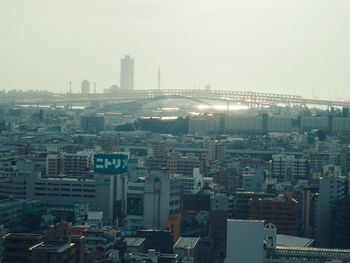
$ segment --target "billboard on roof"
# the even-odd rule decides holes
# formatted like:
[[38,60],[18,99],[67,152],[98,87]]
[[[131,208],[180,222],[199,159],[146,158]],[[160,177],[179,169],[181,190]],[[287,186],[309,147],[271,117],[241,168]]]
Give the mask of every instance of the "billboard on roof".
[[111,154],[94,154],[94,171],[97,173],[114,174],[118,174],[123,173],[128,171],[128,162],[129,154],[127,153],[113,153]]

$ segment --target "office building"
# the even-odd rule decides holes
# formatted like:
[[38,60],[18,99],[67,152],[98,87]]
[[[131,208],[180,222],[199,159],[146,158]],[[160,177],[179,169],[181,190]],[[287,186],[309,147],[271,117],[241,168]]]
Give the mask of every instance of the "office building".
[[308,159],[304,158],[295,157],[294,155],[278,154],[272,155],[271,168],[271,177],[276,178],[280,182],[295,182],[302,179],[309,179],[310,172]]
[[264,221],[252,220],[239,220],[227,219],[227,232],[226,263],[264,263],[264,240],[265,236]]
[[350,249],[329,249],[310,247],[312,244],[312,239],[301,238],[293,236],[283,235],[277,235],[278,229],[272,224],[268,224],[264,227],[264,221],[230,220],[227,223],[228,228],[227,233],[227,252],[226,263],[242,263],[253,262],[266,263],[312,263],[316,262],[323,263],[335,262],[350,263]]
[[24,213],[23,209],[24,203],[26,201],[12,200],[0,200],[0,225],[2,225],[6,227],[11,227],[15,225],[21,223],[19,222],[23,219]]
[[147,155],[150,157],[157,158],[166,158],[167,154],[167,151],[166,144],[164,141],[160,141],[154,140],[150,142],[148,146],[148,151]]
[[94,115],[82,115],[80,119],[80,128],[87,133],[96,133],[104,130],[105,128],[105,123],[104,116]]
[[329,165],[324,167],[323,173],[320,179],[320,188],[319,193],[318,204],[316,214],[316,242],[317,246],[322,247],[330,247],[331,227],[331,209],[333,205],[336,201],[344,199],[348,195],[349,191],[349,179],[345,177],[341,176],[341,169],[339,166]]
[[255,171],[248,169],[244,169],[242,175],[242,187],[244,191],[251,192],[262,192],[263,190],[264,175],[262,171],[261,170],[257,171]]
[[207,135],[211,132],[218,132],[220,129],[220,119],[216,116],[212,117],[206,116],[201,116],[199,117],[193,117],[189,119],[188,133],[190,134]]
[[92,169],[92,154],[88,152],[79,152],[75,154],[69,154],[62,152],[58,154],[48,154],[47,159],[46,176],[50,177],[55,176],[61,175],[74,176],[82,176],[91,173]]
[[330,242],[330,246],[334,248],[350,249],[350,195],[347,198],[340,200],[335,201],[332,206],[331,211],[331,221]]
[[190,176],[178,175],[174,175],[174,177],[176,177],[180,184],[181,188],[183,194],[187,194],[191,193],[195,194],[199,192],[203,188],[204,184],[203,177],[200,173],[199,170],[199,168],[194,168],[193,170],[193,174],[190,178]]
[[249,207],[248,218],[252,220],[263,220],[267,223],[271,223],[276,226],[280,234],[295,235],[299,234],[298,230],[297,221],[297,201],[293,199],[285,198],[278,197],[273,199],[272,198],[262,199],[249,199]]
[[257,192],[253,192],[237,191],[235,194],[233,204],[234,202],[233,208],[234,206],[234,218],[237,219],[248,219],[249,217],[249,201],[258,199],[273,198],[277,196],[273,193]]
[[83,80],[81,84],[81,94],[90,94],[90,82],[87,80]]
[[116,175],[102,174],[97,174],[92,178],[88,179],[63,177],[42,177],[37,175],[33,175],[27,178],[27,182],[26,195],[27,199],[31,199],[49,201],[55,201],[75,203],[83,202],[88,204],[91,211],[103,211],[103,221],[111,221],[116,219],[124,205],[127,181],[127,177],[121,174]]
[[125,57],[121,59],[121,63],[120,80],[120,87],[121,91],[130,91],[134,90],[134,59],[133,59],[128,55],[125,56]]
[[134,182],[128,184],[127,199],[127,226],[134,229],[146,228],[155,229],[165,229],[167,221],[170,215],[180,213],[180,186],[178,180],[172,177],[168,174],[151,174],[150,177]]
[[151,170],[162,170],[167,169],[169,173],[174,174],[181,174],[185,176],[192,176],[193,174],[193,168],[200,168],[200,171],[202,171],[202,164],[200,160],[196,157],[178,156],[173,157],[161,158],[156,158],[150,157],[146,159],[145,164],[146,168],[150,169]]
[[211,161],[221,161],[225,160],[225,149],[224,144],[222,141],[214,140],[210,140],[208,144],[208,160]]

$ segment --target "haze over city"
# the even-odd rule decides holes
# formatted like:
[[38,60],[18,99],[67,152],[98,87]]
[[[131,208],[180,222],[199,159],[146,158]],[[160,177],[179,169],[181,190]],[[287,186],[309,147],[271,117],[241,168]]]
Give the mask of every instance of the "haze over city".
[[157,89],[157,70],[162,67],[162,89],[180,89],[203,88],[207,83],[214,89],[224,89],[263,92],[295,94],[307,97],[317,97],[331,99],[346,99],[350,97],[349,50],[350,38],[348,32],[350,24],[349,1],[278,1],[274,0],[260,1],[256,0],[242,1],[185,1],[151,0],[147,1],[65,0],[56,1],[32,0],[25,1],[14,0],[1,2],[0,15],[1,46],[0,51],[0,89],[35,89],[59,92],[67,92],[69,88],[68,83],[72,81],[73,92],[79,92],[81,81],[87,79],[97,83],[97,91],[100,92],[114,84],[119,84],[120,72],[120,58],[129,53],[135,60],[135,89]]

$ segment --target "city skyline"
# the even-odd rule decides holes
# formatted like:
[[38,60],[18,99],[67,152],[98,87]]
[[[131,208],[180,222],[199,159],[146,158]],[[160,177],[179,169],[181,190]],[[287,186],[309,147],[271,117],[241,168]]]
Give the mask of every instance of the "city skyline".
[[119,81],[119,59],[129,53],[137,62],[137,72],[135,72],[135,89],[152,89],[157,87],[157,69],[162,64],[162,89],[190,89],[210,84],[213,89],[221,89],[294,94],[310,97],[316,96],[322,98],[349,98],[350,94],[347,88],[350,83],[349,64],[348,59],[350,52],[347,48],[350,41],[347,32],[350,21],[346,11],[350,6],[349,2],[341,1],[334,5],[329,1],[279,1],[271,0],[262,2],[253,0],[243,3],[224,1],[218,4],[207,1],[195,2],[180,1],[175,2],[154,0],[143,3],[136,1],[77,1],[73,2],[65,0],[57,2],[33,1],[20,2],[16,0],[3,3],[0,13],[2,43],[0,69],[3,74],[0,80],[0,89],[45,89],[57,92],[66,92],[71,79],[73,92],[78,91],[80,81],[86,78],[98,82],[98,93]]

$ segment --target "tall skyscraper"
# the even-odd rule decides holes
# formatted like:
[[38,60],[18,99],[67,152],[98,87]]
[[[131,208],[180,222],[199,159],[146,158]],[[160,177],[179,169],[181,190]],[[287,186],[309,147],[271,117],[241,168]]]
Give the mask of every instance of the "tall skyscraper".
[[81,93],[84,94],[89,94],[90,92],[90,82],[87,80],[83,80],[81,84]]
[[125,57],[121,59],[121,65],[120,82],[120,86],[121,90],[126,91],[130,91],[134,89],[134,59],[133,59],[128,55],[125,56]]

